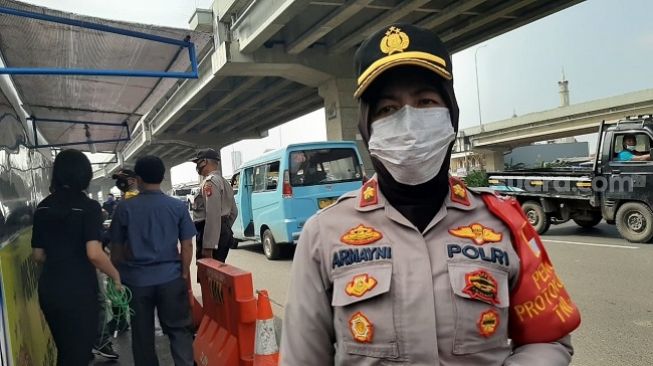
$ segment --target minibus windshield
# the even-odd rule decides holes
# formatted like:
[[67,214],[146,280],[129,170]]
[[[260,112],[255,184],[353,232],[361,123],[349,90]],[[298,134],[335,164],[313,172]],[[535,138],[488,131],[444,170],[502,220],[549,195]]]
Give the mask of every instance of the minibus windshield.
[[354,149],[350,148],[328,148],[324,149],[310,149],[294,151],[290,153],[290,182],[293,187],[325,184],[329,184],[362,180],[361,164]]

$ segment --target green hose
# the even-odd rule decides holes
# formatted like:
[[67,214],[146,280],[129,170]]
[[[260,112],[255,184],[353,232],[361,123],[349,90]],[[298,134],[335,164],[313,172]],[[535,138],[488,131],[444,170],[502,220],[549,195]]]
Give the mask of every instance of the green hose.
[[[117,289],[113,280],[108,278],[107,287],[107,291],[106,295],[111,304],[112,305],[107,305],[107,309],[115,320],[116,327],[120,324],[120,320],[123,319],[128,323],[130,322],[130,318],[135,314],[129,305],[132,298],[132,293],[130,289],[123,285],[122,290]],[[114,338],[117,338],[118,329],[114,329]]]

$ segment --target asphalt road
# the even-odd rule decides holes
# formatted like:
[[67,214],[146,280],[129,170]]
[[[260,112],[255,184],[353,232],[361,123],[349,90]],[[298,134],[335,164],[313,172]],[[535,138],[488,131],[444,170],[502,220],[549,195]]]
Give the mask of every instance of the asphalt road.
[[[582,326],[572,335],[576,353],[571,365],[578,366],[653,366],[653,284],[647,276],[653,273],[653,244],[643,245],[632,244],[620,239],[615,227],[603,223],[593,229],[582,229],[571,222],[553,227],[542,237],[559,275],[565,283],[572,297],[582,311]],[[260,244],[241,244],[239,249],[230,251],[227,263],[252,272],[255,289],[267,289],[272,300],[274,315],[282,319],[290,276],[291,253],[284,259],[270,262],[263,256]],[[157,342],[162,365],[171,365],[165,337],[158,337]],[[125,336],[117,345],[121,352],[122,365],[130,365],[128,341]]]

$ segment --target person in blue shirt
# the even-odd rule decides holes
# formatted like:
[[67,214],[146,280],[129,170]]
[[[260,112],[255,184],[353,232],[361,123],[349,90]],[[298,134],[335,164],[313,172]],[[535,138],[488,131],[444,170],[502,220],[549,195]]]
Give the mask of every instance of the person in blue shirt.
[[[193,339],[190,306],[188,299],[188,282],[193,248],[192,241],[196,231],[184,202],[166,195],[160,189],[166,169],[160,158],[153,156],[145,156],[137,160],[134,170],[140,190],[140,195],[123,202],[116,207],[111,225],[111,252],[123,282],[133,292],[130,306],[134,312],[131,322],[132,336],[132,350],[135,366],[155,366],[159,364],[156,354],[154,328],[154,312],[156,308],[163,332],[169,337],[172,355],[176,366],[193,366]],[[178,248],[178,242],[181,242],[181,254]]]
[[636,136],[632,134],[624,135],[623,142],[623,150],[617,154],[617,161],[650,161],[651,159],[650,154],[646,153],[638,152],[636,149],[637,141]]

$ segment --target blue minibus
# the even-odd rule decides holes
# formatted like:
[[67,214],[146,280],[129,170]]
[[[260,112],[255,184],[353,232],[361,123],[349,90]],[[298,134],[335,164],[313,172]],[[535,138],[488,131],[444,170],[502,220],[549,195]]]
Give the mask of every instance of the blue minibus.
[[262,243],[265,256],[269,259],[278,259],[281,253],[281,244],[296,244],[303,226],[308,218],[319,210],[333,204],[343,193],[361,188],[364,178],[364,171],[361,158],[355,142],[349,141],[336,141],[295,144],[268,153],[241,166],[233,175],[231,181],[239,214],[233,226],[235,241],[247,241],[254,240]]

